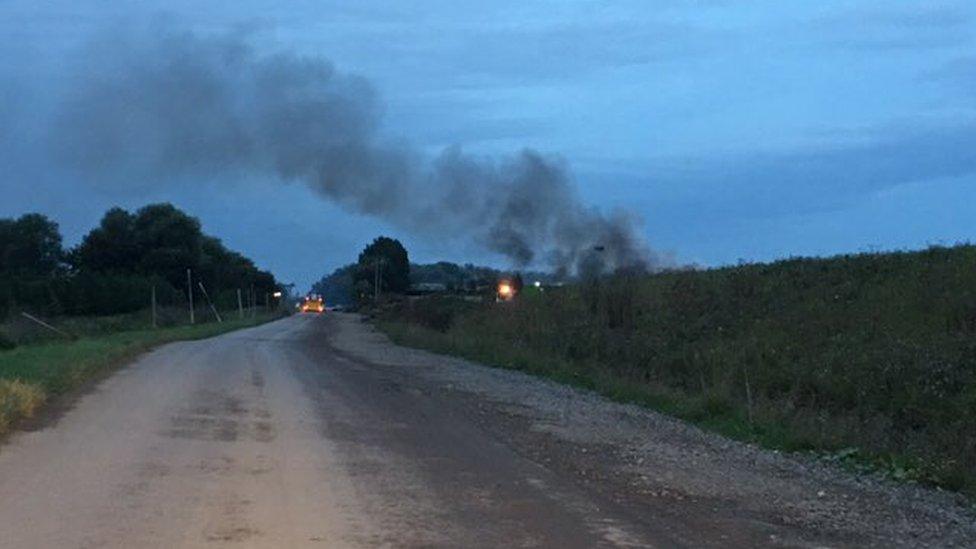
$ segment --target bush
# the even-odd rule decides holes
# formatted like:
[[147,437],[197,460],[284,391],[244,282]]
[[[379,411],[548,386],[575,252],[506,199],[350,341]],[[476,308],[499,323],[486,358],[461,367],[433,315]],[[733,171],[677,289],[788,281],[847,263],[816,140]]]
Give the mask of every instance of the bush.
[[16,343],[4,333],[0,331],[0,350],[8,350],[12,349],[16,347]]
[[383,311],[382,316],[389,318],[401,318],[424,327],[441,332],[445,332],[451,328],[457,318],[466,313],[471,312],[482,306],[481,304],[468,302],[458,297],[446,295],[435,295],[416,299],[406,299],[393,301]]

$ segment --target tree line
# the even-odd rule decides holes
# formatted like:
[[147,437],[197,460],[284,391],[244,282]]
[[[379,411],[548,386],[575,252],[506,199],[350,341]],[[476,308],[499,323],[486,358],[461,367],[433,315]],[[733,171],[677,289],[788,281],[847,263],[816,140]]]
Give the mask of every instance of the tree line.
[[0,318],[19,310],[31,310],[50,315],[104,315],[131,312],[148,307],[153,289],[160,305],[183,305],[187,298],[186,270],[192,269],[194,298],[204,303],[198,284],[202,283],[219,309],[237,307],[237,290],[242,290],[245,301],[253,297],[258,304],[280,286],[271,273],[257,268],[252,260],[228,248],[217,238],[203,233],[199,220],[167,203],[148,205],[132,212],[116,207],[107,211],[98,226],[91,230],[76,247],[65,249],[57,223],[42,214],[31,213],[15,218],[0,219]]
[[408,290],[411,282],[411,267],[407,251],[399,240],[381,235],[363,249],[356,262],[338,268],[330,274],[323,277],[312,286],[312,293],[322,295],[327,304],[341,304],[345,305],[370,301],[378,294],[402,294]]
[[[312,293],[322,295],[327,304],[351,304],[371,301],[378,290],[383,294],[401,294],[407,292],[415,284],[436,284],[442,286],[446,292],[470,292],[485,288],[493,288],[500,277],[505,276],[505,272],[495,268],[468,264],[461,265],[447,261],[425,264],[410,263],[407,251],[399,240],[381,236],[365,247],[356,262],[339,267],[313,284]],[[554,282],[554,276],[548,273],[530,271],[523,274],[527,279]]]

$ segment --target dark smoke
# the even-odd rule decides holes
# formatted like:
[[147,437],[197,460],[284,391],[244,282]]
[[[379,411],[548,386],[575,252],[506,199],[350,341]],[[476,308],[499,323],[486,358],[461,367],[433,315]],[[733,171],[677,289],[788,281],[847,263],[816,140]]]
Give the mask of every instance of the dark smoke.
[[352,211],[379,217],[408,229],[433,235],[461,235],[511,259],[514,266],[545,265],[564,274],[593,274],[621,268],[650,268],[651,254],[640,239],[633,218],[621,213],[607,216],[582,204],[562,162],[527,149],[503,159],[475,157],[453,146],[433,159],[425,159],[410,147],[382,139],[379,132],[381,109],[376,93],[365,79],[337,72],[328,61],[286,53],[261,57],[240,36],[204,37],[170,28],[158,28],[146,34],[106,36],[88,48],[51,134],[59,158],[92,179],[162,181],[230,173],[265,173],[284,180],[300,181]]

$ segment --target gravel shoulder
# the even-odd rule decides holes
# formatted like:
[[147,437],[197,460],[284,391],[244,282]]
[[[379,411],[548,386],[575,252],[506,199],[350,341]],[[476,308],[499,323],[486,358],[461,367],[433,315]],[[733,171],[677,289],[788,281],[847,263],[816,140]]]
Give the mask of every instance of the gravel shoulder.
[[374,366],[402,371],[404,380],[446,400],[491,435],[520,454],[612,502],[635,518],[666,525],[674,536],[696,546],[729,546],[976,547],[976,514],[961,496],[910,484],[897,484],[874,476],[857,475],[806,456],[777,453],[708,433],[688,424],[636,406],[611,402],[597,395],[518,372],[487,367],[460,359],[397,346],[356,315],[329,315],[329,344],[337,353]]

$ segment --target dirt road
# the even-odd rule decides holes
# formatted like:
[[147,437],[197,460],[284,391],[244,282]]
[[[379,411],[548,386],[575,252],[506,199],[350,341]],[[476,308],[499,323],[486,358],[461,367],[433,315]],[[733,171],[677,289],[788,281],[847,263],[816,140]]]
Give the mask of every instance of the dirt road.
[[351,315],[297,316],[205,341],[171,344],[154,351],[79,398],[72,408],[33,431],[19,434],[0,447],[0,547],[341,547],[406,546],[497,547],[866,546],[965,545],[976,540],[976,521],[958,500],[946,494],[851,477],[832,469],[725,441],[655,414],[518,374],[394,346]]

